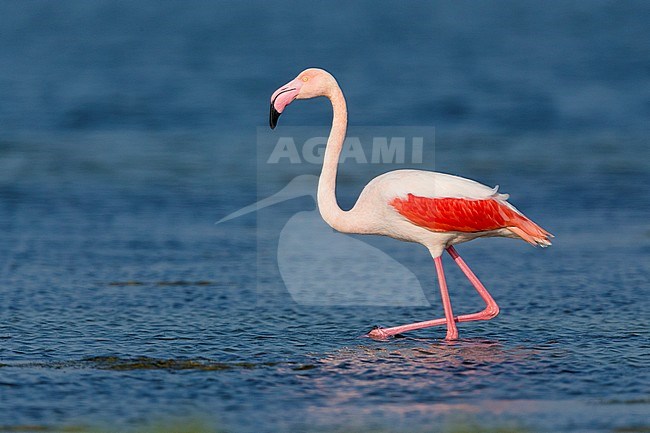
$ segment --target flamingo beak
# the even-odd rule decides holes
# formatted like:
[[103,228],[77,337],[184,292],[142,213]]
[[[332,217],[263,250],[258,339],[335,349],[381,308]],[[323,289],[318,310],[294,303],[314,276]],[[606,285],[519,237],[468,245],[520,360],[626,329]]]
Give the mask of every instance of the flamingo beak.
[[274,103],[271,103],[270,110],[270,116],[269,120],[270,126],[271,129],[275,129],[276,125],[281,113],[276,110],[273,104]]
[[274,92],[271,98],[269,123],[272,130],[275,128],[279,117],[284,110],[286,106],[290,104],[298,95],[302,86],[302,81],[295,79]]

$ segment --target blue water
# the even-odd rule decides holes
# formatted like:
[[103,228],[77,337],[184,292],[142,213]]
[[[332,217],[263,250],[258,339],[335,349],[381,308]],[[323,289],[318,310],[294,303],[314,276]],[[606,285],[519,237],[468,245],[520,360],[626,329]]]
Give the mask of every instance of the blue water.
[[[0,409],[0,431],[97,427],[119,432],[170,419],[195,419],[229,431],[444,431],[460,423],[553,432],[648,431],[650,407],[650,190],[650,49],[649,4],[644,2],[443,2],[406,8],[390,3],[362,2],[335,6],[293,2],[67,1],[0,2]],[[347,95],[352,125],[435,126],[435,168],[500,186],[520,209],[557,236],[552,247],[543,251],[512,240],[488,239],[457,247],[501,305],[501,315],[490,322],[459,325],[462,341],[445,344],[443,328],[411,333],[406,337],[381,343],[358,337],[377,323],[388,326],[441,316],[432,261],[420,246],[369,238],[419,277],[431,307],[307,307],[291,300],[273,260],[258,260],[277,247],[278,228],[297,212],[314,209],[308,196],[267,209],[276,224],[260,224],[254,213],[216,226],[213,222],[258,199],[258,186],[279,190],[290,179],[257,164],[257,128],[267,124],[269,94],[308,66],[322,66],[335,74]],[[324,101],[291,105],[276,131],[295,125],[326,125],[330,115]],[[449,287],[456,312],[470,312],[481,305],[462,275],[446,260]],[[355,171],[342,168],[339,201],[349,207],[375,167]],[[277,179],[277,185],[260,185],[259,179]]]

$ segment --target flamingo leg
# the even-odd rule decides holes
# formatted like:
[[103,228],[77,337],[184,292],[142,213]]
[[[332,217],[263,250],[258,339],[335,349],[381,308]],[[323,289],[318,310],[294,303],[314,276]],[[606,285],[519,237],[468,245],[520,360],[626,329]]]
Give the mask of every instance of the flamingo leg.
[[499,307],[487,290],[465,262],[458,254],[453,246],[449,246],[446,250],[472,284],[486,304],[486,308],[480,312],[453,317],[452,309],[445,279],[440,256],[434,259],[438,275],[443,305],[445,312],[445,318],[436,319],[388,328],[377,328],[372,330],[367,336],[377,339],[386,339],[394,335],[414,330],[447,324],[447,340],[453,340],[458,338],[458,334],[455,322],[466,322],[493,319],[499,312]]
[[444,310],[447,329],[446,340],[454,340],[458,338],[458,333],[448,291],[442,263],[442,258],[438,255],[434,260],[438,277],[440,289]]
[[486,304],[486,308],[480,312],[476,313],[458,316],[456,321],[461,322],[483,320],[489,320],[497,316],[500,310],[497,304],[485,287],[455,250],[454,246],[449,246],[447,251],[462,271],[472,284]]
[[374,328],[368,335],[369,337],[382,340],[401,333],[419,329],[442,325],[447,325],[447,329],[446,340],[453,340],[458,338],[458,331],[455,323],[459,319],[454,317],[442,264],[442,257],[439,256],[434,259],[439,282],[444,311],[445,311],[445,318],[437,319],[409,324],[387,328]]

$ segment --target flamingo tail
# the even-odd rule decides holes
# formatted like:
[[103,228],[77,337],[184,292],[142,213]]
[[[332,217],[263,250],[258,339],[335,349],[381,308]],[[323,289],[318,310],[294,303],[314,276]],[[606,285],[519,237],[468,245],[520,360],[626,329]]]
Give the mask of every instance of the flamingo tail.
[[514,225],[506,227],[511,231],[525,241],[534,246],[549,247],[551,244],[550,238],[554,237],[553,235],[529,219],[522,215],[517,215],[520,216],[513,221]]

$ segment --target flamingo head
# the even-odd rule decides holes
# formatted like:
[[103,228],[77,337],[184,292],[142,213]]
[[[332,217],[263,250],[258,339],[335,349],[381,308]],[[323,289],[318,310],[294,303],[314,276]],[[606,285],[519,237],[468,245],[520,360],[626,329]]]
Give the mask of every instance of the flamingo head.
[[294,79],[274,92],[271,98],[270,113],[270,127],[274,130],[280,115],[291,102],[296,99],[308,99],[320,96],[329,96],[332,85],[337,85],[334,77],[325,70],[315,68],[311,68],[303,71]]

